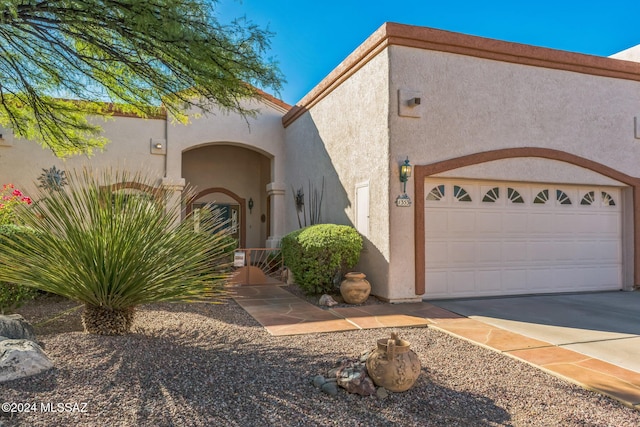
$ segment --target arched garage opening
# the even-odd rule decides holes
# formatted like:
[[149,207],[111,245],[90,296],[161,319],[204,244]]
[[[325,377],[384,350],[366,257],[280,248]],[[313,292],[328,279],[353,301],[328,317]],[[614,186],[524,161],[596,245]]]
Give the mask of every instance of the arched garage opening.
[[[459,293],[448,283],[445,294],[454,297],[467,291],[470,295],[501,294],[505,289],[489,289],[489,285],[477,290],[477,282],[488,283],[492,286],[511,273],[521,272],[520,283],[525,283],[525,278],[545,277],[553,279],[555,273],[580,272],[579,254],[586,260],[590,257],[599,263],[621,247],[626,248],[614,263],[628,259],[629,273],[624,288],[639,283],[639,255],[640,231],[636,224],[640,209],[640,203],[637,196],[640,180],[593,161],[558,150],[526,147],[485,152],[415,167],[416,190],[415,240],[416,268],[416,295],[423,295],[441,277],[466,274]],[[471,182],[453,179],[429,178],[445,172],[472,165],[510,158],[540,158],[560,161],[587,169],[620,182],[627,187],[616,196],[618,189],[597,188],[591,185],[543,185],[514,182]],[[433,266],[438,264],[438,251],[433,248],[444,241],[450,248],[452,243],[466,243],[454,255],[466,263],[462,269],[438,272]],[[582,224],[585,232],[593,234],[593,241],[600,239],[601,243],[580,244],[576,231]],[[558,264],[554,271],[543,263],[538,266],[532,263],[537,260],[536,252]],[[489,256],[494,253],[502,256],[498,264],[492,265]],[[482,251],[473,253],[469,250],[466,259],[464,254],[471,246],[481,247]],[[520,253],[523,262],[506,263]],[[505,244],[520,243],[520,252]],[[622,241],[608,247],[607,239]],[[447,263],[460,261],[448,255]],[[513,293],[529,292],[528,287]],[[550,257],[555,252],[561,253],[561,257]],[[599,254],[592,255],[598,248],[602,249]],[[462,229],[451,231],[452,225]],[[490,231],[495,232],[493,236],[486,237]],[[603,284],[593,283],[596,288]],[[623,244],[625,239],[629,241],[628,245]],[[600,218],[599,222],[588,222]],[[475,280],[476,288],[471,289]],[[597,269],[598,274],[605,269]],[[481,276],[488,279],[482,282]]]

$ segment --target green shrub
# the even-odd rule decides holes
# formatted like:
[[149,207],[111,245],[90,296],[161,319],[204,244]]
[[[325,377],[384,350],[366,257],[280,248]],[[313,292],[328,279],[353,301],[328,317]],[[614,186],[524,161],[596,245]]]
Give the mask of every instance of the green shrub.
[[[34,298],[38,292],[36,289],[21,285],[5,282],[0,282],[0,314],[5,314],[18,308],[27,301]],[[6,238],[13,238],[18,235],[23,234],[29,234],[34,232],[31,229],[24,227],[11,224],[2,224],[0,227],[0,235],[8,236]],[[0,244],[0,251],[4,247]]]
[[285,264],[293,274],[296,282],[307,294],[315,294],[328,293],[335,289],[335,281],[339,280],[345,270],[354,266],[358,262],[363,245],[361,236],[353,227],[333,224],[320,224],[307,227],[293,232],[283,237],[281,246]]
[[33,299],[39,292],[35,289],[24,286],[4,282],[0,282],[0,315],[10,313],[21,306],[27,301]]

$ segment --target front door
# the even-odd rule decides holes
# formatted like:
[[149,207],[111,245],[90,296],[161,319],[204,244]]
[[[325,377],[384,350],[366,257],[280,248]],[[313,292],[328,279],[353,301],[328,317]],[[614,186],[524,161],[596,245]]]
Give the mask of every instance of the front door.
[[224,223],[224,227],[230,229],[230,235],[239,242],[241,241],[241,229],[240,206],[237,204],[202,203],[201,203],[193,203],[193,209],[194,215],[200,209],[208,209],[212,211],[219,210],[220,212],[221,221]]

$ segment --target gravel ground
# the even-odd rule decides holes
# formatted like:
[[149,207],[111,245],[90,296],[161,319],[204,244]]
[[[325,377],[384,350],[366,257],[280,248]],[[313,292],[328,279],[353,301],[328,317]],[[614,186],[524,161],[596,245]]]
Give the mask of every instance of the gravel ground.
[[[164,304],[144,306],[138,311],[133,334],[121,337],[98,337],[81,333],[78,310],[72,311],[36,329],[56,368],[34,377],[0,384],[1,401],[36,404],[37,412],[10,415],[0,412],[0,426],[368,426],[640,426],[640,412],[625,407],[613,400],[569,384],[520,362],[437,331],[425,328],[396,328],[402,338],[409,340],[420,358],[423,370],[415,386],[405,393],[391,393],[384,399],[347,394],[343,389],[337,397],[324,394],[310,384],[312,376],[326,373],[340,357],[357,355],[374,346],[377,339],[387,337],[390,331],[382,329],[287,337],[272,337],[232,300],[224,305],[194,304]],[[52,300],[20,310],[25,317],[42,321],[42,310],[59,311],[73,306],[67,302]],[[42,405],[66,404],[72,409],[85,412],[42,412]]]

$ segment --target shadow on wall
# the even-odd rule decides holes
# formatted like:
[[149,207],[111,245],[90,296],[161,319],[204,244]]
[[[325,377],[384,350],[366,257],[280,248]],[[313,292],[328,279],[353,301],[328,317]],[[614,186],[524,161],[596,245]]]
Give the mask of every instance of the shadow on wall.
[[[324,186],[319,223],[330,223],[355,226],[355,185],[359,182],[369,180],[372,189],[376,186],[375,176],[369,176],[361,163],[357,150],[335,150],[343,154],[334,162],[310,114],[305,114],[289,127],[285,143],[287,155],[285,173],[287,184],[285,201],[286,229],[288,233],[300,228],[299,219],[304,228],[303,214],[297,211],[295,198],[300,187],[304,193],[304,203],[309,204],[309,191],[320,193],[324,179]],[[363,235],[363,249],[360,260],[354,269],[365,273],[372,286],[372,294],[385,297],[388,278],[388,260],[369,238]],[[309,224],[309,206],[305,206],[308,226]]]

